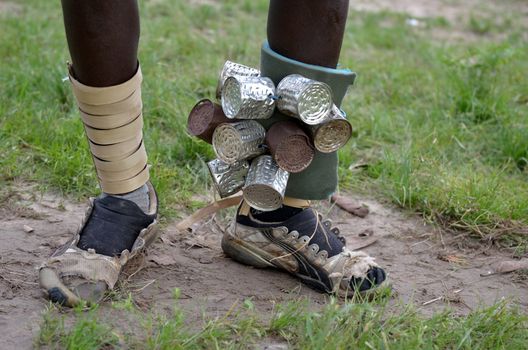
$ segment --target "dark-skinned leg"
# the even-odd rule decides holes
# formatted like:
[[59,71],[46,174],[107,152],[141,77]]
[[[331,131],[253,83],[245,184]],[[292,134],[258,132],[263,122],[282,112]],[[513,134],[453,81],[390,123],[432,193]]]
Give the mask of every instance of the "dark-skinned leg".
[[[335,154],[316,154],[316,158],[306,170],[297,174],[290,174],[284,205],[278,210],[267,212],[256,211],[244,202],[238,210],[236,229],[230,230],[221,243],[226,254],[243,263],[259,267],[276,266],[292,273],[309,286],[325,292],[348,291],[365,291],[385,281],[385,272],[365,253],[348,251],[338,229],[312,209],[308,200],[326,199],[336,189],[337,158]],[[268,17],[268,45],[263,46],[261,62],[262,75],[271,77],[276,84],[286,75],[298,73],[317,80],[321,79],[332,87],[334,94],[334,103],[339,106],[348,86],[353,80],[353,72],[336,70],[342,44],[348,11],[348,0],[271,0]],[[266,126],[289,117],[276,113]],[[334,266],[349,266],[336,270]],[[335,81],[336,77],[341,80],[345,84]]]
[[[305,63],[332,68],[336,68],[340,54],[348,12],[349,0],[271,0],[268,13],[267,30],[268,41],[271,49],[280,54],[289,58]],[[261,213],[267,218],[279,221],[284,220],[299,212],[300,209],[285,206],[275,212]]]
[[77,79],[84,84],[96,87],[112,86],[125,82],[133,76],[137,69],[137,54],[140,31],[139,17],[137,0],[120,0],[116,1],[98,0],[83,1],[71,0],[62,0],[63,15],[68,45],[73,65],[73,72]]
[[[137,0],[120,0],[116,1],[98,0],[85,1],[67,0],[62,0],[63,14],[67,40],[72,62],[73,76],[82,83],[94,87],[104,87],[117,85],[129,80],[136,73],[138,66],[137,54],[140,32],[140,25],[138,5]],[[127,248],[129,243],[103,240],[99,237],[95,237],[99,232],[83,235],[79,244],[83,249],[92,248],[101,251],[115,250],[120,251]],[[132,192],[114,196],[130,200],[137,204],[143,211],[147,211],[149,205],[148,200],[147,186],[145,185]],[[115,246],[109,249],[109,245]]]
[[88,1],[62,0],[65,28],[72,61],[70,68],[70,83],[84,128],[103,194],[91,202],[81,227],[68,242],[57,250],[39,269],[39,283],[52,301],[69,306],[77,305],[81,300],[96,302],[101,300],[105,291],[114,287],[124,264],[154,239],[157,213],[157,200],[155,191],[149,182],[149,171],[142,130],[143,120],[141,94],[142,75],[138,64],[137,55],[139,36],[139,24],[138,5],[136,0],[94,0]]
[[336,68],[339,59],[348,12],[349,0],[270,0],[267,27],[267,36],[271,49],[282,55],[301,62],[331,68]]

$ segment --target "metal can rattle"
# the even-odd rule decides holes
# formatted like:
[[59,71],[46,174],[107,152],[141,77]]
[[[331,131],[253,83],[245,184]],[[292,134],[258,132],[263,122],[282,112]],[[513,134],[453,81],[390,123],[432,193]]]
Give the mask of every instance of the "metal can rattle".
[[276,101],[275,96],[275,87],[271,79],[263,77],[237,77],[233,76],[227,78],[223,87],[221,97],[222,108],[225,114],[228,118],[243,119],[265,119],[270,118],[274,110]]
[[293,74],[285,77],[277,86],[277,96],[278,94],[277,108],[283,113],[287,115],[299,118],[305,123],[309,125],[314,125],[319,124],[326,119],[332,107],[332,94],[331,89],[327,84],[310,79],[297,74]]
[[289,173],[279,167],[270,155],[263,155],[254,159],[250,167],[243,190],[244,200],[253,208],[263,211],[271,211],[280,208],[284,199]]
[[257,122],[252,120],[246,120],[238,122],[222,124],[215,129],[212,140],[213,148],[218,158],[228,164],[232,164],[237,161],[254,157],[266,152],[263,146],[266,132],[263,126]]

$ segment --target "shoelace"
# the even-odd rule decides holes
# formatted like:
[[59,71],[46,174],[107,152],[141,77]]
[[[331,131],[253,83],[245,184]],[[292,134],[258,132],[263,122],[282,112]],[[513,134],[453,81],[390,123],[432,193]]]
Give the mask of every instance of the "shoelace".
[[[327,230],[346,246],[346,239],[342,236],[340,235],[340,231],[338,227],[332,226],[332,221],[331,219],[327,219],[323,220],[322,215],[318,213],[318,216],[322,223],[324,228]],[[328,239],[325,231],[325,237],[328,244]]]
[[313,233],[309,237],[308,241],[300,247],[294,251],[271,259],[272,260],[284,258],[292,255],[298,252],[307,246],[315,235],[320,224],[322,223],[323,228],[322,232],[328,245],[330,245],[328,234],[334,234],[338,240],[342,242],[346,247],[346,242],[345,238],[340,235],[340,230],[336,227],[332,227],[332,221],[329,219],[323,220],[322,215],[318,212],[316,212],[316,216],[317,220],[315,224]]

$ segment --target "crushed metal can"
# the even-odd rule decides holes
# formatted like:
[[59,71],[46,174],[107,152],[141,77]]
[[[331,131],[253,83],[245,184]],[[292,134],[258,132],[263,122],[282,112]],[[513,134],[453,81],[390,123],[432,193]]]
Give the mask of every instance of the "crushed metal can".
[[265,211],[271,211],[280,208],[283,202],[289,176],[289,173],[279,167],[270,155],[262,155],[253,160],[246,178],[245,186],[243,188],[243,196],[245,201],[252,207],[258,210]]
[[310,126],[313,137],[314,144],[317,150],[323,153],[329,153],[334,152],[343,147],[348,141],[351,138],[353,129],[350,123],[346,118],[345,113],[336,106],[334,104],[326,121],[318,125]]
[[227,60],[224,64],[219,76],[216,92],[216,98],[220,99],[222,90],[225,82],[227,78],[233,76],[242,77],[246,77],[250,76],[255,77],[259,77],[261,72],[257,69]]
[[221,106],[207,99],[203,99],[196,104],[191,111],[188,117],[188,126],[187,128],[190,135],[195,136],[208,143],[211,144],[213,133],[217,126],[223,123],[228,123],[233,121],[226,117],[222,110]]
[[236,193],[244,186],[247,173],[249,169],[249,162],[244,160],[232,164],[228,164],[218,159],[216,159],[207,163],[208,168],[212,177],[214,186],[222,199]]
[[333,104],[332,99],[332,93],[331,89],[327,84],[310,79],[298,74],[293,74],[285,77],[278,85],[276,91],[278,97],[277,108],[283,113],[290,116],[298,118],[308,125],[316,125],[322,123],[328,116]]
[[311,163],[315,155],[315,151],[310,137],[296,121],[281,121],[273,124],[267,132],[265,141],[269,148],[271,154],[278,165],[283,169],[291,173],[297,173],[306,169]]
[[213,148],[217,156],[217,158],[228,164],[232,164],[238,161],[255,157],[265,152],[264,140],[266,132],[263,126],[253,120],[246,120],[238,122],[222,124],[217,127],[213,134],[212,142]]
[[241,119],[265,119],[270,118],[273,113],[276,104],[275,91],[275,87],[271,79],[263,77],[237,77],[233,76],[227,78],[224,84],[221,95],[221,102],[223,111],[228,118]]

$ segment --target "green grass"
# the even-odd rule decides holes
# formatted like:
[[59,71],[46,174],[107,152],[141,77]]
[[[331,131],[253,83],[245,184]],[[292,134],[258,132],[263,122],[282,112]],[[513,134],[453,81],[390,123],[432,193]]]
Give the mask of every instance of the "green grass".
[[357,300],[350,302],[338,302],[335,298],[318,310],[314,310],[307,300],[297,300],[276,305],[269,319],[263,320],[251,300],[246,300],[240,305],[234,305],[228,313],[216,317],[203,316],[200,327],[188,326],[185,315],[176,299],[171,314],[158,314],[137,309],[129,299],[114,303],[114,311],[127,310],[127,316],[114,322],[102,321],[97,306],[85,311],[78,307],[73,319],[60,314],[53,306],[44,312],[40,332],[35,340],[36,347],[53,347],[69,349],[109,349],[113,348],[148,349],[247,349],[272,343],[287,345],[289,349],[516,349],[528,349],[528,316],[502,302],[490,307],[477,310],[466,316],[458,316],[449,311],[438,313],[430,318],[422,317],[412,305],[389,306],[387,297],[368,302]]
[[[525,244],[528,219],[528,136],[528,81],[524,78],[528,67],[528,50],[517,18],[509,14],[495,20],[503,25],[492,25],[488,15],[471,16],[465,26],[484,35],[489,29],[506,35],[503,41],[442,42],[428,37],[437,30],[450,30],[449,23],[440,17],[426,20],[427,29],[421,30],[407,26],[403,14],[382,13],[352,13],[349,20],[340,64],[358,71],[358,81],[345,100],[344,106],[355,128],[355,138],[340,153],[341,189],[364,192],[386,198],[405,208],[422,213],[427,219],[488,239],[502,238],[508,244]],[[143,89],[146,121],[146,138],[154,182],[161,194],[162,213],[167,217],[174,216],[182,205],[192,207],[191,195],[208,189],[208,177],[204,162],[215,156],[209,146],[188,136],[185,123],[187,114],[197,99],[214,96],[217,72],[227,58],[252,66],[258,66],[260,44],[265,37],[267,1],[227,1],[210,5],[194,5],[168,0],[142,3],[142,33],[140,57],[145,77]],[[0,54],[3,58],[0,64],[0,139],[1,182],[17,179],[36,181],[45,189],[51,188],[79,197],[96,193],[98,189],[82,129],[68,84],[63,82],[68,58],[59,5],[52,2],[27,1],[20,15],[1,17]],[[348,167],[357,163],[369,164],[362,172],[350,171]]]
[[[437,33],[454,29],[443,17],[424,19],[425,30],[405,25],[406,16],[389,12],[350,14],[340,64],[360,74],[343,105],[354,127],[354,138],[340,153],[340,190],[359,192],[388,200],[407,210],[419,212],[428,220],[488,240],[497,240],[526,253],[528,232],[528,51],[520,14],[475,14],[459,25],[483,39],[449,43],[435,38]],[[383,301],[338,304],[334,302],[315,312],[302,301],[278,305],[270,320],[264,321],[250,303],[223,318],[205,318],[199,329],[189,326],[177,303],[172,314],[143,317],[129,304],[121,305],[128,317],[136,317],[137,332],[124,331],[99,314],[99,308],[62,315],[52,308],[44,316],[36,345],[53,348],[92,349],[119,347],[162,349],[183,348],[239,348],[272,340],[288,343],[292,348],[429,349],[523,349],[528,343],[527,318],[504,303],[460,317],[446,311],[426,319],[411,307],[391,308]],[[213,98],[217,74],[226,58],[258,68],[260,46],[265,36],[267,0],[230,0],[206,4],[169,0],[141,2],[142,30],[140,58],[145,79],[143,89],[146,138],[154,182],[160,195],[163,216],[175,217],[182,206],[192,209],[198,205],[191,195],[204,192],[210,185],[204,162],[214,157],[211,147],[186,135],[186,114],[199,98]],[[43,190],[53,189],[78,198],[95,194],[98,190],[83,131],[68,84],[63,82],[68,56],[59,2],[26,0],[19,15],[0,14],[0,185],[7,186],[18,180],[38,182]],[[488,40],[488,33],[502,40]]]

